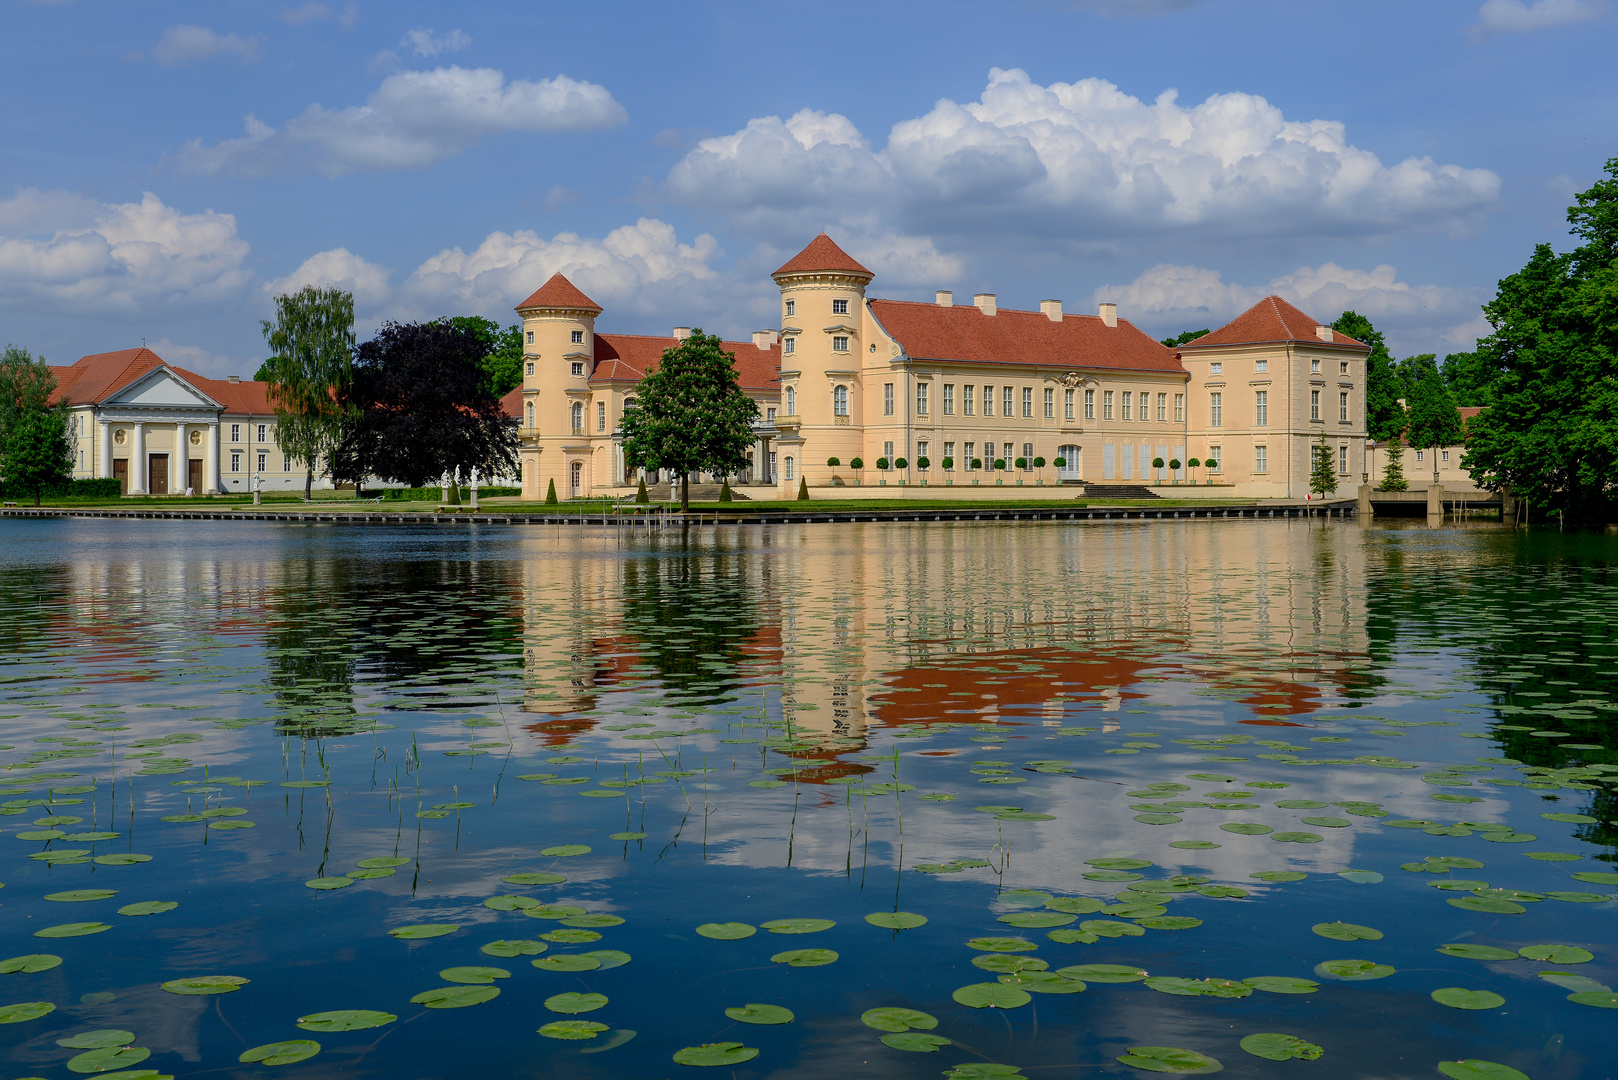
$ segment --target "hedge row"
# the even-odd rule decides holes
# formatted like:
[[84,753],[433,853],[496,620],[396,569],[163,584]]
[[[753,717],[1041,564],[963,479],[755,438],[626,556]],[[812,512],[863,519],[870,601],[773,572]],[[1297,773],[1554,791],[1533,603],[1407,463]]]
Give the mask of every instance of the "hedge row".
[[[116,498],[121,494],[120,483],[117,478],[82,478],[45,486],[42,490],[43,497],[53,499],[81,499]],[[0,481],[0,494],[6,501],[34,500],[34,490],[22,490],[18,485]]]

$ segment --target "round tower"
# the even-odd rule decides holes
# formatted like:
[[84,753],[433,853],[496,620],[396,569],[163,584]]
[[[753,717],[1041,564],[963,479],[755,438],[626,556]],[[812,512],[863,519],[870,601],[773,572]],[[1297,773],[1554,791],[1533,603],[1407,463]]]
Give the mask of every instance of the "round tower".
[[591,477],[591,449],[588,425],[591,392],[589,383],[594,367],[594,321],[603,309],[573,285],[565,276],[558,272],[515,309],[523,319],[523,412],[519,423],[523,499],[542,500],[553,480],[559,500],[588,493],[592,484],[606,479]]
[[[861,372],[864,343],[874,330],[865,308],[866,287],[875,276],[822,233],[772,275],[782,292],[781,408],[776,421],[779,429],[777,479],[784,498],[795,496],[801,477],[813,484],[828,483],[834,471],[847,476],[848,462],[863,453],[864,405]],[[843,464],[835,469],[826,464],[834,456]]]

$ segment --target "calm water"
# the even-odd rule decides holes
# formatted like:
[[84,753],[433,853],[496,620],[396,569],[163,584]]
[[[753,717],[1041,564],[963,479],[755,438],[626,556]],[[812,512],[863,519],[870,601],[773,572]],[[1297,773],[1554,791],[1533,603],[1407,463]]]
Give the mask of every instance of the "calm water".
[[[8,1078],[131,1069],[177,1076],[656,1077],[709,1075],[672,1059],[681,1049],[728,1042],[712,1075],[845,1078],[968,1076],[1142,1076],[1116,1059],[1134,1047],[1184,1047],[1241,1076],[1436,1077],[1442,1059],[1498,1061],[1537,1079],[1613,1076],[1615,954],[1618,608],[1613,537],[1289,521],[1120,525],[810,526],[634,539],[562,528],[388,529],[240,524],[0,521],[0,956],[61,958],[0,963],[0,1006],[0,1032]],[[1289,1034],[1325,1049],[1314,1061],[1267,1061],[1239,1045],[1255,1033]],[[239,1064],[251,1048],[303,1038],[320,1052],[287,1065]],[[299,1019],[341,1009],[384,1013],[359,1030],[305,1030]],[[919,1011],[909,1036],[861,1020],[883,1006]],[[725,1010],[756,1003],[791,1010],[790,1023],[737,1022]],[[728,922],[751,936],[714,939],[696,928]],[[174,993],[222,975],[229,993]]]

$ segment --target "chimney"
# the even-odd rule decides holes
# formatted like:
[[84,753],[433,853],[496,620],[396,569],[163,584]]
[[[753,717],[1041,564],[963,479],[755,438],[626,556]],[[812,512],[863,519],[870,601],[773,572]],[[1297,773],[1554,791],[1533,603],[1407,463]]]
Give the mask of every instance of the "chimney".
[[996,294],[987,293],[974,294],[973,303],[985,316],[993,316],[997,313],[996,300]]
[[1099,315],[1105,326],[1113,328],[1117,327],[1117,304],[1110,302],[1104,302],[1099,305]]
[[683,340],[688,339],[691,335],[691,328],[684,326],[674,326],[672,336],[677,340]]
[[938,290],[936,293],[936,302],[938,306],[945,307],[949,307],[953,306],[953,292],[948,290]]
[[771,329],[755,330],[752,336],[754,347],[762,351],[766,351],[773,347],[778,337],[777,332]]
[[1331,327],[1323,325],[1317,325],[1315,329],[1317,337],[1322,341],[1330,343],[1334,342],[1333,332]]
[[1041,312],[1052,321],[1059,323],[1063,320],[1062,301],[1053,299],[1041,300],[1040,308]]
[[239,375],[231,375],[227,377],[227,382],[231,384],[239,384],[241,380]]

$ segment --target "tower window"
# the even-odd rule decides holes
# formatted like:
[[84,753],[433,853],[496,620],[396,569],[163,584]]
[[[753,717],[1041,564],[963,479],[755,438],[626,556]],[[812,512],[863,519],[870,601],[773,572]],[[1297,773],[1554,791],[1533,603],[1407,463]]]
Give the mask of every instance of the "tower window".
[[785,316],[790,318],[795,316],[795,300],[785,300]]
[[834,352],[841,352],[845,353],[849,351],[849,338],[846,336],[833,336],[832,341],[832,348]]
[[844,315],[848,314],[848,301],[845,299],[834,299],[832,302],[832,313],[835,315]]
[[571,342],[575,344],[582,344],[584,340],[584,332],[581,330],[573,330],[571,333]]
[[839,385],[834,388],[834,415],[844,417],[848,416],[848,391],[846,386]]
[[526,332],[526,344],[534,344],[534,332],[530,330]]
[[795,339],[789,337],[784,340],[783,345],[783,353],[789,355],[795,353]]
[[531,361],[530,361],[526,363],[526,374],[530,376],[534,375],[535,364]]
[[570,373],[575,376],[580,376],[584,375],[584,366],[583,362],[576,361],[570,363]]

